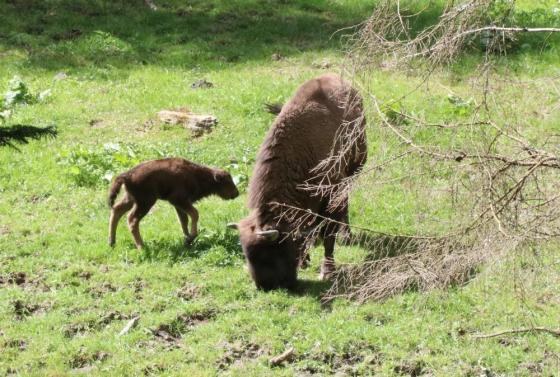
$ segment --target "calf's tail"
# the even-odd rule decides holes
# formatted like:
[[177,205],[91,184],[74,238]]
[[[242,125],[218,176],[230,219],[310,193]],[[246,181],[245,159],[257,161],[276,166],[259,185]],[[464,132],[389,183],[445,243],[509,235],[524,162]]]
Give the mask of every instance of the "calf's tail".
[[117,176],[111,185],[109,192],[108,203],[109,207],[113,207],[116,197],[117,197],[122,185],[125,183],[125,174],[120,174],[122,175]]

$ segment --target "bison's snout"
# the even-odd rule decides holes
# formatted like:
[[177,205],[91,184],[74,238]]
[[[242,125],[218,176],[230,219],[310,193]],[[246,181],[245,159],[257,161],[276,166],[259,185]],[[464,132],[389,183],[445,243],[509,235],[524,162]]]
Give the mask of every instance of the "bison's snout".
[[267,291],[284,288],[285,289],[292,289],[296,286],[297,280],[297,268],[289,259],[279,258],[274,258],[273,263],[261,263],[249,260],[248,261],[249,270],[257,288],[261,290]]
[[293,290],[296,286],[297,280],[295,279],[288,279],[290,280],[276,281],[269,281],[261,282],[255,281],[256,288],[260,290],[262,290],[266,292],[277,289],[284,289]]
[[239,196],[239,192],[237,188],[235,187],[230,196],[229,199],[234,199],[238,197]]

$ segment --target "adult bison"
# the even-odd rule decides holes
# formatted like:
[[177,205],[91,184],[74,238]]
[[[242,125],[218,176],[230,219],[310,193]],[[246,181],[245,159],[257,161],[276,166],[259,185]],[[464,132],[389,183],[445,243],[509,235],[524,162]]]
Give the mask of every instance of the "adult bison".
[[[241,243],[250,273],[258,288],[266,290],[282,287],[293,288],[296,282],[298,265],[305,253],[306,241],[301,232],[305,233],[306,229],[294,229],[297,225],[282,215],[283,207],[273,203],[279,203],[308,210],[335,221],[327,224],[320,231],[325,251],[321,271],[322,278],[327,278],[334,270],[333,254],[336,234],[341,223],[348,222],[348,202],[346,197],[333,206],[328,193],[303,189],[302,185],[318,183],[320,179],[332,185],[353,174],[361,168],[366,159],[367,152],[362,101],[357,91],[339,76],[334,74],[326,74],[305,83],[299,88],[292,99],[282,107],[260,148],[249,186],[248,205],[251,211],[249,216],[232,226],[239,230]],[[309,227],[317,226],[312,222]]]

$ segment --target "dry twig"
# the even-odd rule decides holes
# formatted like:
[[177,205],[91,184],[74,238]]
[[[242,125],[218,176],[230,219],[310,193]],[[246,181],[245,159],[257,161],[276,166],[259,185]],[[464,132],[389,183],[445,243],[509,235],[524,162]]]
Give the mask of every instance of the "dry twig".
[[509,334],[515,334],[533,332],[544,332],[560,338],[560,329],[553,329],[542,327],[532,327],[530,328],[512,329],[494,333],[490,334],[482,334],[474,335],[473,338],[480,339],[491,338]]
[[290,347],[281,354],[272,358],[268,361],[271,366],[277,366],[283,363],[283,362],[292,360],[294,355],[294,351],[295,351],[293,347]]

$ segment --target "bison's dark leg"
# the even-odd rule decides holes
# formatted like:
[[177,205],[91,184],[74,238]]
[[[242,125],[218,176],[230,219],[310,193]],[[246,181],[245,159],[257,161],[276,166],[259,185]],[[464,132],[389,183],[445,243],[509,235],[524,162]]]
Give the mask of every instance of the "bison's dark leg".
[[143,248],[144,244],[140,234],[139,224],[142,218],[148,213],[150,209],[156,201],[157,200],[153,199],[140,202],[136,202],[132,210],[128,216],[128,222],[129,228],[134,238],[135,245],[139,249]]
[[127,193],[123,199],[112,207],[111,212],[109,224],[109,245],[114,246],[116,238],[116,231],[118,223],[123,215],[127,212],[133,207],[134,203],[130,197]]
[[348,224],[348,198],[345,198],[340,206],[335,209],[329,210],[326,211],[325,216],[334,221],[326,224],[322,230],[322,234],[324,249],[324,258],[321,266],[320,279],[323,280],[328,280],[335,271],[334,248],[337,233],[344,227],[340,223]]
[[335,270],[334,253],[334,247],[336,236],[334,235],[329,235],[324,238],[323,243],[325,251],[324,258],[321,267],[319,278],[322,280],[328,280],[332,274]]

